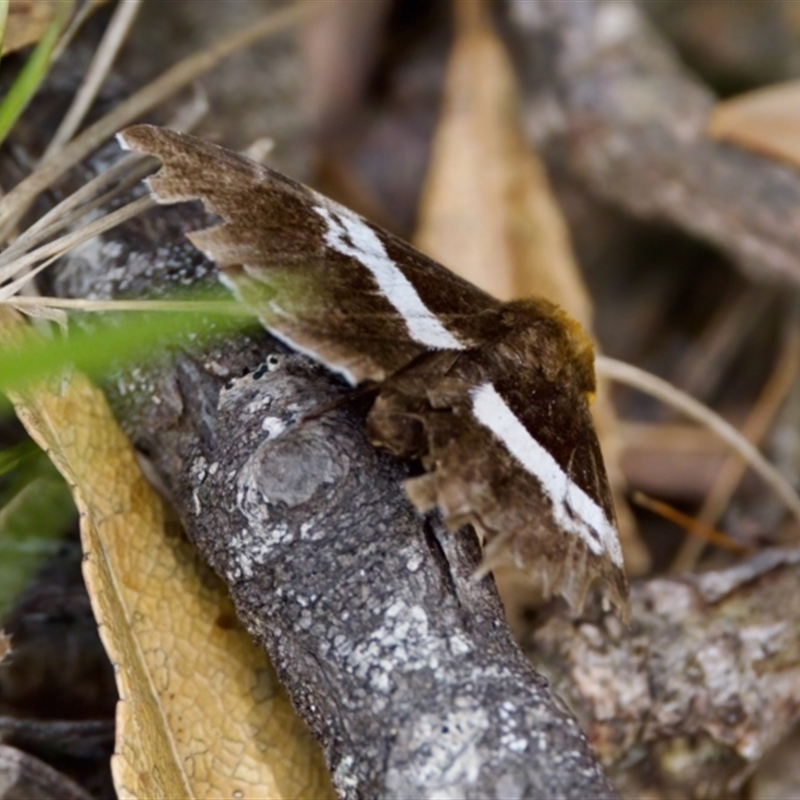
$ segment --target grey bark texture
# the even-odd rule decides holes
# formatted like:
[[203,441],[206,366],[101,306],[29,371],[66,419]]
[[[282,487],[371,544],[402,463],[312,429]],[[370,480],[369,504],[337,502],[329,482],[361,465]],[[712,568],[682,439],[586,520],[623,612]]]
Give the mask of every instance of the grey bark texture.
[[0,744],[0,800],[38,800],[38,798],[59,798],[59,800],[92,800],[92,796],[79,785],[34,756],[16,748],[5,744]]
[[[338,791],[344,798],[393,797],[601,798],[615,796],[572,714],[558,701],[512,639],[492,580],[471,578],[481,556],[473,532],[447,533],[435,517],[420,518],[402,493],[401,481],[409,475],[409,466],[371,447],[363,429],[367,403],[349,398],[349,390],[321,368],[259,333],[213,344],[203,352],[176,349],[170,357],[122,372],[106,386],[113,408],[132,439],[149,458],[196,546],[228,585],[241,619],[257,641],[266,647],[299,712],[322,743]],[[214,276],[212,268],[183,238],[183,230],[205,224],[182,209],[159,209],[103,242],[72,253],[61,268],[54,285],[59,295],[113,297],[129,292],[137,294]]]
[[792,731],[800,719],[800,571],[800,549],[769,549],[732,568],[678,578],[657,578],[632,586],[632,627],[625,631],[611,619],[595,621],[552,618],[536,632],[531,646],[535,662],[552,678],[556,689],[576,709],[594,746],[623,797],[735,797],[767,753]]
[[524,97],[524,111],[530,139],[550,158],[563,164],[592,191],[639,216],[661,219],[719,247],[754,278],[800,284],[800,174],[769,158],[711,139],[706,132],[710,112],[716,99],[709,89],[685,69],[668,43],[653,29],[640,7],[631,0],[509,0],[503,5],[504,29],[515,58]]

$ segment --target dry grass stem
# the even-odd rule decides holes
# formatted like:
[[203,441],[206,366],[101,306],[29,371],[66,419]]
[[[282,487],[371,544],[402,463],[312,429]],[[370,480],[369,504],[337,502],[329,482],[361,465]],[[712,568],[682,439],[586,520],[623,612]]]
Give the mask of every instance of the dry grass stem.
[[636,422],[626,421],[619,424],[620,447],[624,450],[634,449],[666,454],[691,455],[717,454],[724,448],[724,444],[712,432],[700,429],[694,424],[680,421],[659,423],[651,422]]
[[774,298],[774,292],[756,288],[744,291],[733,301],[724,305],[714,316],[693,346],[687,349],[685,357],[678,363],[672,374],[675,385],[699,399],[706,399],[719,384],[723,375],[744,344],[763,321]]
[[91,0],[80,5],[56,44],[53,51],[51,59],[51,63],[55,63],[60,57],[69,45],[80,28],[88,17],[103,0]]
[[265,16],[261,21],[222,39],[202,52],[190,56],[169,69],[161,76],[120,104],[100,120],[86,129],[54,155],[42,161],[37,169],[9,192],[0,202],[0,241],[7,240],[13,227],[37,196],[68,170],[86,157],[120,129],[138,118],[228,57],[267,36],[287,29],[317,13],[324,4],[308,3],[295,3]]
[[[154,161],[139,154],[130,153],[85,184],[54,207],[18,236],[0,255],[0,268],[55,235],[61,230],[73,224],[83,216],[105,205],[135,185],[153,169]],[[204,97],[199,97],[194,102],[183,105],[170,121],[168,127],[181,131],[191,130],[206,112],[207,104]],[[113,186],[109,191],[102,191],[108,186]]]
[[82,84],[75,96],[71,105],[43,156],[44,160],[52,155],[74,136],[107,76],[119,50],[132,26],[141,5],[141,0],[121,0],[117,7],[100,43]]
[[[767,434],[777,413],[797,379],[800,362],[800,332],[793,330],[787,340],[777,364],[741,429],[741,435],[754,446]],[[697,516],[696,525],[700,527],[713,526],[718,522],[746,471],[749,463],[733,453],[724,462]],[[699,538],[692,537],[686,540],[670,567],[671,572],[686,572],[694,568],[703,550],[704,542]]]
[[4,304],[34,321],[43,321],[55,323],[59,326],[65,335],[68,330],[68,317],[65,310],[44,306],[32,305],[19,305],[17,300],[37,300],[41,298],[37,297],[25,297],[17,296],[6,301],[0,301],[0,304]]
[[34,268],[30,268],[28,264],[22,268],[23,274],[15,280],[0,287],[0,304],[15,296],[26,288],[34,287],[30,295],[34,298],[38,296],[35,290],[35,286],[32,282],[35,277],[61,257],[62,253],[59,253],[49,258]]
[[678,525],[704,544],[711,543],[728,550],[744,553],[752,553],[755,548],[742,543],[706,524],[684,513],[664,502],[650,497],[639,491],[635,491],[631,500],[638,505]]
[[[61,256],[71,249],[155,206],[155,202],[148,196],[139,199],[83,227],[20,257],[15,261],[0,268],[0,284],[29,267],[44,259],[53,259]],[[41,265],[14,282],[0,287],[0,299],[6,299],[16,293],[30,278],[46,265]]]
[[596,363],[598,375],[629,385],[658,399],[711,429],[733,448],[748,464],[776,493],[784,502],[796,518],[800,521],[800,498],[792,487],[783,477],[743,435],[712,410],[664,380],[632,365],[604,356],[597,356]]
[[38,297],[14,297],[7,300],[8,305],[26,312],[30,309],[45,308],[90,312],[205,312],[222,313],[232,316],[252,317],[252,313],[239,301],[179,301],[157,300],[90,300],[79,298]]
[[[59,203],[22,233],[0,255],[0,267],[12,262],[22,254],[39,245],[81,217],[108,202],[131,186],[135,184],[151,170],[151,161],[136,154],[129,154],[128,156],[93,179]],[[115,187],[108,191],[101,193],[109,184]]]

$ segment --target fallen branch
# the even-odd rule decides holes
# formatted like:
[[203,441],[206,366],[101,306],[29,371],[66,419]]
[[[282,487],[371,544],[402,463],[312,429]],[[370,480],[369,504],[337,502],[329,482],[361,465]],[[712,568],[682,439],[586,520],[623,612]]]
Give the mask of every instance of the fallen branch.
[[537,659],[552,678],[556,689],[576,709],[600,757],[623,797],[735,797],[765,754],[790,733],[800,718],[800,630],[796,623],[800,610],[800,597],[796,590],[800,576],[800,549],[769,549],[735,567],[698,575],[652,580],[632,587],[632,628],[624,632],[614,620],[575,622],[559,616],[550,620],[533,637]]
[[715,96],[683,67],[673,49],[656,33],[638,6],[627,0],[592,0],[585,2],[530,0],[508,0],[505,4],[505,29],[514,54],[523,90],[529,134],[546,155],[559,159],[595,192],[637,215],[661,219],[719,247],[754,278],[800,282],[800,174],[766,157],[712,140],[706,131]]
[[[472,579],[481,556],[473,533],[448,534],[435,518],[420,519],[405,497],[399,484],[408,474],[408,466],[376,450],[365,440],[363,405],[347,399],[347,390],[325,371],[264,337],[221,342],[206,353],[177,353],[167,364],[144,366],[116,378],[109,386],[110,402],[132,438],[149,457],[197,547],[227,583],[242,621],[269,653],[300,714],[321,741],[338,790],[343,797],[427,797],[458,792],[466,796],[613,797],[613,790],[599,769],[574,718],[562,708],[512,640],[492,581]],[[142,294],[170,276],[207,275],[210,267],[182,237],[183,230],[204,224],[181,209],[160,209],[134,224],[116,240],[107,235],[91,260],[78,254],[67,258],[54,287],[65,296],[91,289],[96,298],[114,298],[123,279],[127,290]],[[154,263],[144,253],[165,252],[167,242],[174,263]],[[142,244],[120,264],[119,242]],[[308,421],[304,417],[327,406],[332,409]]]

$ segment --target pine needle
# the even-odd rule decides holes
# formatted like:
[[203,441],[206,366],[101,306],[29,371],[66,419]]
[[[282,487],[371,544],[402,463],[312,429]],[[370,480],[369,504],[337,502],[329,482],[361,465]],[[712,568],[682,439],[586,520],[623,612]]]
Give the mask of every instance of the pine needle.
[[[155,202],[149,196],[141,198],[54,241],[44,245],[22,256],[0,269],[0,285],[14,275],[46,259],[53,260],[60,257],[73,248],[155,206]],[[39,264],[35,269],[9,284],[0,286],[0,300],[10,298],[39,271],[46,265]]]
[[632,502],[676,524],[704,543],[710,543],[725,549],[745,553],[754,553],[754,548],[749,545],[742,543],[707,524],[680,511],[667,503],[648,496],[640,491],[635,491],[631,498]]
[[91,106],[108,74],[115,59],[141,7],[141,0],[120,0],[96,52],[82,84],[75,96],[69,109],[62,120],[58,129],[42,157],[46,160],[73,137]]

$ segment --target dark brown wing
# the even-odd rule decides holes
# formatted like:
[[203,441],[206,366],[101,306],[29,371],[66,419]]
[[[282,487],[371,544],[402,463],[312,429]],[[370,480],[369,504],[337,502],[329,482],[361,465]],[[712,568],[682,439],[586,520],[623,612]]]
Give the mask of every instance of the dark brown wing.
[[580,606],[590,586],[600,580],[619,613],[626,615],[627,588],[605,472],[587,406],[587,395],[593,388],[591,353],[566,316],[546,301],[499,303],[387,232],[298,183],[215,145],[159,128],[137,125],[119,135],[125,147],[159,157],[163,168],[148,181],[157,200],[167,203],[199,199],[223,224],[191,234],[192,241],[220,267],[224,277],[274,334],[357,383],[364,380],[386,381],[369,419],[373,441],[402,455],[421,457],[429,475],[408,485],[409,495],[421,509],[437,503],[451,529],[472,521],[485,535],[489,562],[510,558],[540,575],[545,592],[563,594],[573,606]]
[[589,411],[587,395],[593,381],[586,355],[564,315],[545,301],[522,301],[504,305],[494,316],[494,337],[484,348],[449,354],[432,354],[408,371],[387,379],[369,417],[371,439],[399,454],[421,457],[428,473],[407,483],[408,493],[420,510],[438,505],[451,530],[472,522],[485,537],[487,567],[511,562],[535,575],[545,595],[562,594],[574,608],[580,608],[590,587],[600,585],[619,614],[626,617],[628,591],[611,498],[601,454]]
[[208,210],[222,218],[224,224],[191,234],[191,241],[219,266],[230,285],[258,314],[265,326],[280,338],[357,383],[366,379],[381,380],[429,349],[461,349],[472,345],[471,320],[476,313],[498,305],[497,301],[456,276],[393,235],[366,222],[363,218],[291,179],[213,144],[164,129],[144,125],[127,128],[119,137],[125,147],[155,156],[162,162],[162,169],[148,181],[155,198],[164,203],[200,199]]

